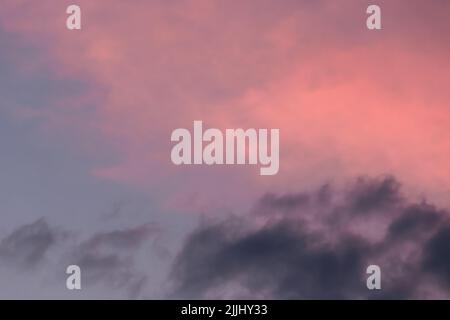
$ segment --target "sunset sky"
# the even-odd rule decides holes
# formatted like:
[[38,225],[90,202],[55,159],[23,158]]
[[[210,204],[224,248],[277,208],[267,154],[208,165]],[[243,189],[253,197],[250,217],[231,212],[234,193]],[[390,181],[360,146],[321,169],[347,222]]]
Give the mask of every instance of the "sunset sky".
[[[110,298],[152,299],[157,298],[402,298],[450,298],[450,107],[450,2],[445,0],[344,0],[245,0],[241,1],[209,0],[76,0],[82,11],[82,30],[66,30],[66,8],[73,2],[52,0],[1,0],[0,11],[0,298],[52,298],[77,299]],[[195,120],[201,120],[206,128],[280,128],[280,171],[274,176],[259,176],[259,166],[175,166],[171,161],[171,132],[177,128],[191,129]],[[81,266],[83,290],[69,292],[65,287],[65,268],[72,263]],[[367,290],[365,269],[370,264],[381,265],[384,289],[375,293]],[[382,7],[382,30],[368,30],[366,9],[372,3]]]

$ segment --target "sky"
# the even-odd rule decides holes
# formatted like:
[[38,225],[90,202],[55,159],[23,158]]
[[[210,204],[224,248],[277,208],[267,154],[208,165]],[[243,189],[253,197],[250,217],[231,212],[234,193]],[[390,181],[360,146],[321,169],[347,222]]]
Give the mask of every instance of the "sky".
[[[450,39],[449,2],[444,0],[365,1],[252,0],[236,1],[185,0],[75,1],[82,9],[82,30],[66,29],[66,7],[74,3],[65,1],[2,0],[0,10],[0,298],[122,299],[219,298],[305,299],[450,298],[450,172],[449,168],[450,150]],[[280,128],[280,171],[274,176],[261,176],[256,166],[175,166],[171,160],[171,132],[178,128],[192,129],[194,121],[201,120],[206,128]],[[68,291],[65,286],[67,265],[78,264],[82,271],[82,290]],[[366,290],[366,266],[378,264],[382,271],[382,290]],[[367,30],[367,6],[376,3],[382,11],[382,30]]]

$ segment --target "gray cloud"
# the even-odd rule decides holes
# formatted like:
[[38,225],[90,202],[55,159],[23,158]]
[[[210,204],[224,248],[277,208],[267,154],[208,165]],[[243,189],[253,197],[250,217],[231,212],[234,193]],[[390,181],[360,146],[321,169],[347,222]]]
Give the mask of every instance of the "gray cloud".
[[[391,177],[372,179],[365,177],[342,189],[327,184],[314,191],[285,194],[268,194],[261,197],[248,215],[230,216],[215,222],[204,222],[186,239],[172,264],[167,280],[170,298],[238,298],[317,299],[450,298],[450,241],[449,212],[423,200],[415,203],[402,194],[400,183]],[[65,265],[74,264],[81,266],[84,293],[97,292],[101,296],[108,291],[116,297],[139,298],[149,296],[149,292],[154,292],[151,266],[156,266],[147,253],[157,251],[162,230],[154,222],[134,227],[96,233],[80,241],[79,236],[51,226],[42,218],[28,225],[21,226],[0,241],[0,261],[7,265],[23,269],[45,264],[45,270],[56,270],[48,273],[63,276]],[[365,269],[369,264],[378,264],[382,269],[382,291],[367,291]]]
[[[220,222],[203,225],[190,235],[173,265],[171,279],[173,287],[172,297],[183,298],[251,298],[312,299],[407,298],[450,297],[450,229],[442,227],[448,219],[448,213],[424,202],[416,203],[407,200],[401,193],[400,185],[393,177],[375,178],[361,178],[343,192],[333,192],[329,184],[314,192],[283,196],[267,195],[254,207],[264,212],[264,216],[240,217],[229,217]],[[369,291],[366,287],[366,266],[377,263],[382,269],[383,291]],[[336,219],[330,219],[330,215],[339,215]],[[445,280],[446,284],[440,284],[439,279]],[[335,221],[346,222],[335,225]]]
[[409,206],[403,210],[401,216],[391,223],[388,230],[388,235],[393,239],[404,239],[410,237],[414,237],[421,233],[429,231],[438,225],[445,217],[445,211],[442,211],[433,206],[426,203],[422,203]]
[[150,223],[132,228],[96,234],[80,244],[68,255],[68,260],[77,265],[83,270],[83,279],[88,285],[103,284],[108,286],[116,290],[121,289],[129,293],[126,295],[131,298],[137,298],[139,295],[147,280],[147,275],[136,268],[135,262],[136,250],[138,249],[161,231],[156,224]]
[[348,239],[335,247],[325,246],[315,247],[315,237],[302,230],[301,226],[281,222],[246,234],[230,237],[229,234],[233,232],[229,224],[218,225],[198,231],[189,238],[185,247],[175,263],[172,275],[178,282],[176,297],[191,298],[207,298],[209,290],[217,286],[223,286],[228,282],[237,281],[248,289],[250,297],[258,296],[262,292],[270,292],[269,297],[288,299],[301,297],[316,298],[348,298],[346,291],[350,287],[360,292],[362,288],[358,275],[363,265],[365,243],[359,239]]
[[45,255],[51,246],[54,245],[58,238],[62,235],[58,230],[51,228],[43,218],[42,218],[32,223],[19,227],[9,235],[2,239],[0,243],[0,260],[21,268],[33,268],[45,258]]
[[353,212],[362,214],[378,210],[382,210],[391,208],[401,203],[400,184],[392,177],[381,178],[377,179],[363,177],[358,179],[347,195],[347,201]]
[[279,208],[287,210],[298,208],[300,206],[309,204],[310,199],[309,195],[305,193],[292,194],[280,195],[269,193],[262,197],[260,204],[260,208]]
[[134,228],[119,230],[97,234],[93,236],[84,243],[83,246],[87,247],[91,250],[95,249],[99,249],[99,247],[106,247],[128,249],[133,249],[139,247],[143,242],[149,238],[149,236],[154,235],[160,232],[160,228],[156,224],[148,223]]
[[[0,240],[0,263],[8,268],[9,272],[17,269],[21,275],[24,271],[29,276],[42,274],[43,269],[49,276],[48,285],[55,282],[59,283],[58,288],[64,288],[60,285],[65,281],[65,270],[68,265],[74,264],[80,266],[82,273],[82,284],[87,293],[109,291],[113,297],[140,298],[145,292],[150,272],[145,269],[139,268],[138,260],[141,254],[147,250],[161,249],[161,245],[157,242],[162,231],[158,225],[151,223],[136,226],[136,227],[96,233],[81,242],[76,232],[50,226],[44,217],[32,223],[21,226]],[[36,266],[42,266],[37,271]],[[148,254],[143,256],[148,259]]]
[[427,243],[424,250],[425,256],[423,262],[423,269],[427,272],[438,275],[441,280],[445,281],[446,285],[450,288],[450,227],[447,226],[440,229]]

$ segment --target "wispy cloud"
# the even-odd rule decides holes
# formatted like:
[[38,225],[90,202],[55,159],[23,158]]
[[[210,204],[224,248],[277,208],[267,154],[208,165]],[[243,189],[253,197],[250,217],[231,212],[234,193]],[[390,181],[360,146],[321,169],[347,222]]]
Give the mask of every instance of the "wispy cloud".
[[45,220],[41,218],[33,223],[19,227],[9,235],[2,239],[0,243],[0,260],[17,267],[26,269],[30,269],[34,267],[44,260],[47,252],[57,241],[61,239],[63,235],[58,229],[50,227]]

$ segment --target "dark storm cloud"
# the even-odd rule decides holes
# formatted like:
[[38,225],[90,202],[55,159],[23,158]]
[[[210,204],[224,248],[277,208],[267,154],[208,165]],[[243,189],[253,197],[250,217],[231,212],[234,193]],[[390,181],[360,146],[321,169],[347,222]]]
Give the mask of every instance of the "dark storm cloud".
[[19,227],[9,235],[2,239],[0,243],[0,261],[22,268],[30,268],[34,267],[44,259],[45,255],[51,246],[54,245],[58,238],[62,235],[58,230],[51,228],[45,220],[42,218],[32,223]]
[[[182,250],[173,265],[171,276],[173,287],[172,297],[190,298],[231,297],[253,298],[259,296],[270,298],[322,298],[326,299],[345,298],[411,298],[424,297],[421,288],[429,285],[425,272],[433,278],[442,277],[449,284],[435,289],[450,296],[450,228],[435,231],[443,221],[448,218],[447,212],[426,203],[409,203],[401,194],[400,185],[392,176],[378,179],[360,178],[352,186],[341,194],[332,191],[329,185],[309,194],[281,196],[265,195],[256,207],[265,212],[264,218],[273,213],[262,225],[239,217],[231,217],[222,222],[201,226],[187,239]],[[378,264],[382,268],[383,290],[377,292],[366,290],[366,267],[371,264]],[[345,228],[335,228],[327,220],[329,214],[340,215],[347,223]],[[372,239],[365,233],[372,228],[378,228],[378,238]],[[367,219],[366,212],[377,210],[382,214],[370,216],[377,222]],[[279,210],[285,209],[286,214],[280,217]],[[342,200],[333,202],[334,197]]]
[[423,269],[427,272],[438,275],[440,279],[444,281],[449,288],[450,286],[450,226],[446,226],[439,230],[430,240],[425,247],[425,255],[423,263]]
[[[450,297],[450,236],[449,213],[423,200],[417,203],[412,202],[402,195],[400,184],[391,177],[374,179],[362,178],[341,191],[327,184],[311,192],[264,195],[255,205],[251,215],[232,216],[215,223],[203,223],[186,240],[173,263],[168,280],[170,298],[224,298],[327,299],[381,299],[431,298],[430,291],[440,293],[439,297]],[[76,235],[50,226],[44,218],[20,227],[0,240],[0,261],[13,267],[30,268],[49,260],[59,261],[55,274],[64,275],[62,270],[70,264],[81,266],[83,289],[101,288],[128,298],[140,298],[147,295],[152,274],[145,251],[153,248],[161,231],[158,225],[151,223],[129,228],[96,233],[80,241]],[[371,264],[378,264],[382,270],[382,291],[368,291],[366,287],[366,267]],[[51,250],[57,242],[63,251]],[[45,267],[54,268],[50,263]],[[372,211],[378,214],[366,214]]]
[[389,227],[389,237],[401,239],[410,236],[416,236],[420,233],[429,231],[433,228],[437,226],[439,222],[445,218],[445,212],[439,210],[435,207],[426,203],[416,204],[406,208],[402,211],[402,215],[397,219],[393,221]]
[[374,210],[387,209],[395,206],[401,202],[400,189],[400,184],[392,177],[388,177],[381,179],[359,178],[347,196],[349,205],[355,213],[359,213],[363,214]]
[[230,238],[228,234],[233,231],[228,229],[226,224],[200,230],[189,238],[183,251],[175,263],[172,276],[180,282],[175,296],[186,298],[207,298],[206,292],[214,286],[220,286],[232,281],[239,281],[248,288],[253,296],[269,290],[273,297],[285,299],[302,297],[315,298],[349,298],[347,291],[349,287],[356,291],[363,289],[358,276],[363,265],[364,250],[367,245],[360,239],[348,239],[335,247],[327,246],[314,247],[315,237],[304,232],[301,227],[284,222],[265,227],[256,231]]

